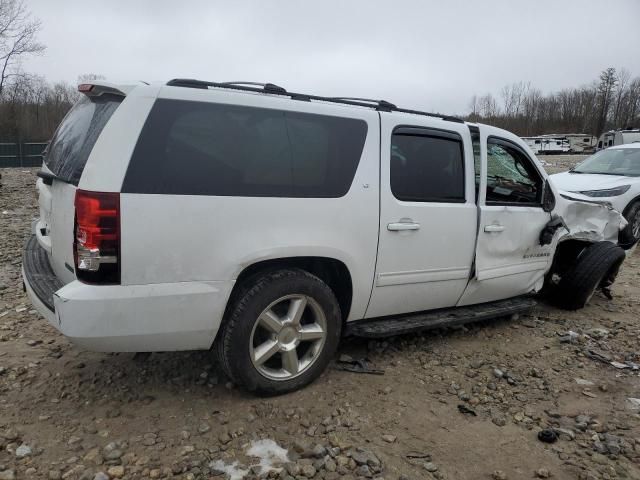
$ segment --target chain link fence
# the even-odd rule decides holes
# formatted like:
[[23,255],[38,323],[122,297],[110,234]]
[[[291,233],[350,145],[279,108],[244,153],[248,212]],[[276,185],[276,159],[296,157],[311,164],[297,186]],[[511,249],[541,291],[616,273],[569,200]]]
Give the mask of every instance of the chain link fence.
[[17,167],[37,167],[41,166],[43,158],[43,153],[48,143],[40,143],[26,142],[24,143],[0,143],[0,168]]

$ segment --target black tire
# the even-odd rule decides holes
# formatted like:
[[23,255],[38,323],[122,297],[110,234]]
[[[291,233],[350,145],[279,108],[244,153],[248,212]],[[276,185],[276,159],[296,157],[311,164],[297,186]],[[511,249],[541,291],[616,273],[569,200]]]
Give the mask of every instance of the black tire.
[[620,232],[619,237],[619,244],[626,247],[631,246],[639,239],[633,233],[634,228],[634,224],[640,221],[639,212],[640,214],[640,202],[633,202],[625,211],[624,215],[625,219],[629,222],[625,228]]
[[602,241],[594,244],[584,249],[572,267],[563,274],[553,294],[555,303],[564,309],[575,310],[582,308],[588,303],[598,287],[608,287],[612,284],[625,257],[625,251],[617,245],[610,242]]
[[[248,391],[263,395],[275,395],[287,393],[304,387],[321,375],[336,352],[341,335],[342,319],[339,304],[332,290],[319,278],[301,269],[287,269],[268,272],[254,276],[244,285],[234,304],[228,310],[215,342],[214,348],[218,361],[226,374],[233,382]],[[326,320],[326,336],[322,347],[312,363],[294,378],[279,380],[274,380],[263,375],[253,363],[251,353],[252,347],[251,343],[252,333],[261,313],[274,302],[281,298],[291,294],[303,295],[312,299],[321,310]]]

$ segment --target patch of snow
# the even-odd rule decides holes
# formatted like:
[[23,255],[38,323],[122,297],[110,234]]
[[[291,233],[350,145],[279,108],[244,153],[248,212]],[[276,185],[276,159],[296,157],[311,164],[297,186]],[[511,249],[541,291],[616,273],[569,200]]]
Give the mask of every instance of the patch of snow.
[[261,461],[256,465],[260,466],[260,475],[273,471],[280,471],[279,465],[289,462],[288,451],[280,446],[274,441],[270,439],[264,439],[262,440],[252,441],[250,447],[247,451],[247,456],[258,457]]
[[210,467],[216,471],[221,472],[227,475],[230,480],[242,480],[249,473],[249,469],[242,469],[238,466],[238,462],[236,461],[230,464],[226,464],[223,460],[217,460],[210,463]]
[[225,463],[223,460],[217,460],[210,463],[211,468],[227,475],[229,480],[243,480],[252,467],[260,467],[259,475],[263,475],[272,471],[280,472],[282,469],[281,465],[289,462],[288,451],[280,446],[274,441],[270,439],[253,440],[246,451],[247,456],[259,458],[259,462],[251,465],[246,469],[236,461],[230,464]]

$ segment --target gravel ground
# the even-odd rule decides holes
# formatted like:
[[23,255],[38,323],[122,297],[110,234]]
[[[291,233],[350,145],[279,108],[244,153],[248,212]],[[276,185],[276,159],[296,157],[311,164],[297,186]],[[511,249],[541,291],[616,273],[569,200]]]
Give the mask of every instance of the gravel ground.
[[[27,478],[105,480],[109,478],[224,478],[223,469],[235,478],[332,479],[341,478],[434,479],[640,479],[640,400],[640,381],[639,370],[616,368],[608,362],[640,362],[638,255],[627,258],[610,302],[598,294],[582,312],[564,312],[542,304],[532,315],[395,338],[383,342],[343,341],[340,355],[367,359],[385,375],[356,374],[337,369],[337,362],[317,382],[302,391],[276,398],[259,399],[241,392],[223,378],[207,352],[153,354],[149,356],[93,353],[75,348],[31,309],[20,280],[21,249],[32,218],[36,215],[35,170],[4,169],[0,193],[0,480]],[[271,449],[271,459],[282,456],[281,446],[289,452],[284,470],[269,472],[263,451]],[[564,170],[581,156],[544,157],[550,171]],[[559,438],[554,444],[544,443],[536,438],[542,429],[552,429]],[[263,462],[250,455],[263,452]]]

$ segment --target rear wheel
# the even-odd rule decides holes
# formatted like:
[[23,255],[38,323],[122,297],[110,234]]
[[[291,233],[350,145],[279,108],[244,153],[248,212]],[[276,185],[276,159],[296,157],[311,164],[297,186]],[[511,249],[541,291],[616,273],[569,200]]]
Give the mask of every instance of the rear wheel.
[[624,214],[625,218],[628,222],[627,226],[620,232],[619,240],[620,244],[625,246],[634,244],[640,237],[640,202],[635,202],[628,208]]
[[553,298],[558,306],[571,310],[583,308],[591,299],[598,288],[607,288],[614,282],[621,264],[625,257],[625,250],[610,242],[598,242],[584,249],[571,267],[563,273],[561,278],[553,293]]
[[245,389],[267,395],[284,393],[298,389],[311,382],[323,372],[336,350],[341,335],[341,317],[339,305],[332,290],[319,278],[303,270],[291,269],[266,273],[253,278],[230,311],[218,335],[215,348],[220,363],[228,376]]

